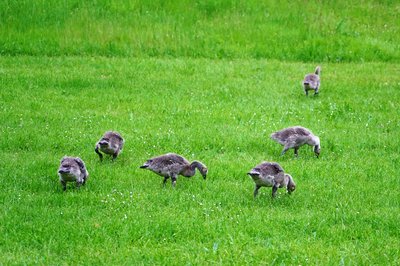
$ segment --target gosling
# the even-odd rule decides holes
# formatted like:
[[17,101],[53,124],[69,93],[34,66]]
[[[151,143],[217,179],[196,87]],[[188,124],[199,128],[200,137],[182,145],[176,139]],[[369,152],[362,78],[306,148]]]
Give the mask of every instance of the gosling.
[[321,67],[319,66],[317,66],[315,70],[315,73],[307,74],[304,78],[303,82],[303,86],[306,96],[308,96],[308,91],[310,90],[314,90],[314,96],[318,94],[319,93],[320,81],[320,77]]
[[288,174],[285,174],[283,169],[278,163],[272,162],[264,162],[254,167],[249,173],[255,184],[254,194],[254,198],[257,196],[258,192],[261,187],[272,187],[272,198],[275,198],[278,188],[286,188],[289,195],[296,189],[296,185],[293,180],[292,176]]
[[60,165],[58,171],[59,178],[64,192],[66,189],[66,183],[69,182],[76,182],[76,186],[79,188],[81,185],[85,185],[86,182],[88,178],[89,174],[83,161],[78,157],[68,157],[66,156],[61,159]]
[[95,151],[99,156],[101,162],[103,159],[102,151],[105,154],[111,155],[113,159],[111,160],[115,160],[118,156],[122,150],[124,145],[124,140],[119,133],[111,131],[107,131],[103,136],[96,144],[95,149]]
[[187,177],[191,177],[195,175],[196,167],[199,171],[205,180],[208,172],[207,167],[202,163],[198,161],[194,161],[191,163],[186,159],[178,154],[172,153],[167,154],[152,158],[146,161],[140,168],[150,170],[159,175],[164,177],[163,184],[164,188],[168,179],[171,178],[172,186],[175,187],[178,174]]
[[274,133],[270,136],[273,140],[279,143],[285,147],[280,155],[284,155],[287,150],[292,148],[294,149],[294,153],[297,158],[298,155],[298,149],[302,146],[306,144],[314,147],[314,152],[318,158],[320,154],[320,149],[321,149],[319,137],[315,136],[309,129],[299,126],[293,126],[295,127],[290,127]]

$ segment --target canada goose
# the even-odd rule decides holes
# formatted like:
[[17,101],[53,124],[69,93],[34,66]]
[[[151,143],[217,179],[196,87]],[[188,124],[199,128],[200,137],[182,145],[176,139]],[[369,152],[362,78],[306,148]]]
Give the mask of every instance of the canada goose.
[[124,143],[124,140],[119,133],[111,131],[107,131],[102,137],[96,144],[95,148],[95,152],[99,155],[100,160],[102,161],[103,157],[102,153],[98,152],[100,151],[106,154],[112,155],[113,159],[114,160],[115,160],[121,151],[123,147]]
[[290,127],[271,134],[271,138],[285,147],[282,152],[283,156],[288,149],[293,148],[295,156],[298,156],[298,149],[302,146],[306,144],[311,145],[309,146],[314,146],[314,152],[318,159],[320,152],[320,141],[319,137],[315,136],[309,129],[299,126],[293,126],[295,127]]
[[315,73],[308,74],[304,77],[303,84],[304,90],[307,97],[308,95],[308,91],[310,90],[314,90],[314,95],[318,94],[319,93],[320,79],[320,75],[321,67],[319,66],[317,66],[315,70]]
[[205,180],[208,171],[207,167],[199,161],[194,161],[191,163],[186,159],[178,154],[172,153],[167,154],[152,158],[146,161],[140,168],[148,169],[159,175],[164,177],[163,185],[164,187],[167,181],[170,176],[172,181],[172,186],[176,186],[176,181],[178,174],[186,177],[192,177],[195,173],[195,169],[197,168]]
[[275,197],[278,188],[286,188],[289,194],[295,190],[296,186],[291,175],[285,174],[283,169],[278,163],[272,162],[264,162],[254,167],[248,174],[252,177],[252,178],[255,183],[254,196],[255,198],[258,194],[258,190],[262,187],[272,187],[272,197]]
[[77,187],[81,187],[80,186],[85,184],[89,174],[83,161],[78,157],[68,157],[66,156],[62,158],[58,171],[58,174],[60,178],[60,182],[63,187],[64,192],[66,189],[66,182],[76,182]]

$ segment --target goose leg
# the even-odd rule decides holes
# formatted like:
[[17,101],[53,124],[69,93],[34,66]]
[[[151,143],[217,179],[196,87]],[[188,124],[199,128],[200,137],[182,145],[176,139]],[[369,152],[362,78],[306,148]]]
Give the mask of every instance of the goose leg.
[[291,148],[288,147],[286,145],[281,153],[281,157],[282,156],[286,153],[286,151]]
[[113,161],[117,158],[121,150],[117,150],[113,155]]
[[99,151],[98,147],[96,146],[95,151],[99,156],[101,162],[103,160],[103,156]]
[[172,175],[171,178],[172,182],[172,186],[175,187],[176,185],[176,178],[177,180],[176,175]]
[[62,187],[63,187],[63,191],[66,191],[66,181],[60,180]]
[[261,186],[255,185],[254,194],[253,192],[254,198],[258,195],[258,192]]
[[297,158],[298,156],[298,149],[300,148],[297,147],[295,148],[294,149],[294,153]]
[[277,190],[278,190],[278,188],[275,184],[272,189],[272,197],[275,198]]
[[164,188],[169,177],[167,176],[165,176],[163,182],[163,186]]

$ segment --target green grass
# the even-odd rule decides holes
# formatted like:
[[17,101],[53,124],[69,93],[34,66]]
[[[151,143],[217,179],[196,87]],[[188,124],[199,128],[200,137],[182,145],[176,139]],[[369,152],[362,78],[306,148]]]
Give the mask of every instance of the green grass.
[[[313,265],[400,265],[400,206],[398,168],[400,164],[399,146],[400,52],[400,4],[394,1],[361,1],[357,3],[342,1],[214,1],[210,0],[182,1],[103,1],[3,0],[0,4],[0,265]],[[139,167],[147,158],[174,151],[191,160],[200,160],[210,169],[206,182],[198,173],[192,179],[178,178],[176,189],[162,187],[162,178]],[[271,189],[261,188],[259,198],[253,199],[253,181],[245,174],[254,166],[264,160],[277,162],[294,177],[298,189],[289,197],[282,189],[277,198],[271,200]],[[316,159],[310,147],[301,148],[297,160],[291,151],[280,157],[281,146],[268,138],[272,132],[292,125],[301,125],[311,129],[321,140],[321,157]],[[56,175],[60,160],[64,155],[79,156],[85,161],[90,175],[86,186],[78,190],[71,183],[64,193]],[[126,140],[124,150],[117,160],[100,162],[94,151],[95,144],[105,131],[118,130]],[[304,97],[301,84],[304,74],[312,72],[317,64],[322,65],[322,83],[319,97]]]
[[[72,264],[101,264],[240,265],[246,264],[327,265],[398,265],[400,240],[399,223],[399,118],[400,80],[398,64],[382,63],[322,63],[322,81],[320,97],[304,97],[301,85],[303,75],[315,69],[315,64],[252,59],[224,60],[177,58],[136,58],[16,56],[3,56],[0,60],[0,167],[1,171],[0,194],[0,264]],[[147,158],[167,152],[175,152],[203,162],[209,167],[208,179],[204,182],[199,174],[190,179],[179,177],[176,189],[161,187],[162,177],[138,168]],[[271,200],[271,189],[261,189],[258,199],[252,199],[253,182],[245,173],[262,160],[277,161],[297,182],[297,190],[289,197],[281,190],[276,200]],[[281,146],[269,139],[269,133],[290,125],[302,125],[309,128],[321,138],[322,152],[319,159],[315,158],[311,148],[302,147],[298,160],[291,152],[281,157]],[[65,155],[79,156],[86,162],[90,176],[86,186],[77,191],[72,184],[63,193],[56,174],[60,158]],[[94,152],[94,145],[104,132],[110,129],[118,130],[126,140],[125,148],[115,163],[105,160],[102,164]]]
[[174,1],[156,0],[152,1],[142,0],[129,1],[107,0],[88,1],[72,0],[67,1],[49,0],[2,0],[0,4],[0,55],[91,55],[178,58],[182,57],[201,58],[238,58],[273,59],[309,62],[360,62],[373,61],[400,62],[400,22],[399,18],[400,6],[399,1],[374,1],[368,0],[357,3],[346,1],[299,1],[219,0]]

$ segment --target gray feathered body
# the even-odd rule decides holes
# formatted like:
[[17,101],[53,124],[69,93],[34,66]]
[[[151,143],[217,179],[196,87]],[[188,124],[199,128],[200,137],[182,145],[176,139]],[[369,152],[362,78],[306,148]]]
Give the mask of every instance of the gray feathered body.
[[59,178],[64,190],[66,190],[66,183],[69,182],[76,182],[77,186],[84,185],[89,175],[89,174],[83,161],[78,157],[70,157],[66,156],[62,158],[58,171]]
[[100,151],[105,154],[114,156],[113,157],[115,160],[122,150],[124,145],[124,140],[118,132],[109,131],[108,130],[96,144],[95,151],[99,156],[101,161],[103,157],[103,156],[100,152]]
[[175,185],[176,179],[179,174],[186,177],[192,177],[195,173],[196,168],[199,170],[205,180],[208,170],[206,166],[200,162],[194,160],[191,164],[187,159],[177,154],[173,153],[169,153],[164,155],[163,155],[152,158],[146,161],[140,168],[148,169],[159,175],[164,177],[164,185],[168,178],[172,178],[173,185]]
[[148,165],[148,169],[161,176],[165,177],[170,176],[174,174],[179,175],[186,168],[190,165],[189,161],[183,157],[179,155],[171,153],[168,154],[152,158],[151,159],[147,161]]
[[284,177],[284,171],[281,166],[277,163],[272,162],[264,162],[254,167],[249,173],[256,185],[267,187],[271,187],[276,183],[281,184]]
[[283,169],[278,163],[272,162],[264,162],[254,167],[248,174],[252,177],[255,184],[254,197],[258,194],[259,187],[273,187],[273,192],[272,196],[274,197],[277,189],[280,188],[286,188],[289,193],[295,190],[296,185],[295,184],[292,177],[288,174],[285,174]]
[[318,66],[315,71],[315,73],[307,74],[304,78],[303,83],[303,87],[306,94],[307,96],[309,90],[314,90],[314,94],[318,94],[320,85],[320,67]]
[[295,126],[293,127],[289,127],[271,134],[271,138],[285,147],[281,154],[283,154],[289,149],[293,148],[295,150],[295,154],[297,157],[297,149],[306,144],[314,147],[314,151],[318,156],[320,152],[320,142],[319,138],[312,133],[309,129],[299,126]]

